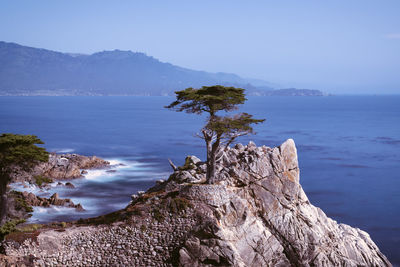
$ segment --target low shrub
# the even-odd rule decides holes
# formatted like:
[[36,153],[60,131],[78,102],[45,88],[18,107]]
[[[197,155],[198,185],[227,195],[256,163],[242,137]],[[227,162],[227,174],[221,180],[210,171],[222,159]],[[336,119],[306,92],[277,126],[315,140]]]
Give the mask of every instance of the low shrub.
[[158,209],[154,209],[153,211],[153,215],[154,219],[155,219],[159,222],[163,222],[165,218],[165,215]]
[[0,241],[2,241],[6,235],[7,235],[15,231],[16,231],[16,227],[17,225],[25,222],[27,220],[23,219],[18,219],[20,220],[14,220],[6,222],[3,226],[0,227]]
[[185,164],[182,166],[178,167],[178,169],[182,171],[194,169],[196,167],[191,161],[189,157],[188,156],[185,160]]
[[21,227],[19,227],[15,230],[17,231],[22,232],[33,232],[43,227],[43,225],[41,224],[28,224]]
[[35,183],[40,187],[44,184],[51,183],[54,181],[50,178],[45,176],[39,175],[38,175],[34,177],[35,179]]

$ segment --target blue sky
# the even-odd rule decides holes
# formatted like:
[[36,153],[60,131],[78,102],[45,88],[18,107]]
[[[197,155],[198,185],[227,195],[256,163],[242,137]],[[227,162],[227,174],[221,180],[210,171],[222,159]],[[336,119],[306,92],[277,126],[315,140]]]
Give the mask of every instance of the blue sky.
[[358,93],[379,94],[400,93],[400,0],[372,1],[368,0],[324,1],[301,0],[291,1],[206,1],[101,1],[50,0],[28,1],[2,0],[0,4],[0,40],[64,52],[89,53],[105,50],[121,49],[143,52],[162,61],[198,70],[235,73],[244,77],[263,79],[285,87],[312,88],[334,93]]

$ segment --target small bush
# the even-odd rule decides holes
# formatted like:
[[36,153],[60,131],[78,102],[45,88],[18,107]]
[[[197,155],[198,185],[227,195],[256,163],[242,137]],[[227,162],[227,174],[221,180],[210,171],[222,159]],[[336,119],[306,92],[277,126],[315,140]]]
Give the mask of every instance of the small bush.
[[16,227],[17,225],[25,222],[27,220],[23,219],[18,219],[20,220],[14,220],[6,222],[3,226],[0,227],[0,241],[2,241],[6,235],[15,231],[16,231]]
[[178,167],[178,169],[182,171],[194,169],[195,167],[195,166],[191,161],[189,157],[188,156],[185,160],[185,162],[184,166]]
[[43,227],[43,225],[41,224],[28,224],[18,228],[17,227],[16,231],[23,232],[33,232]]
[[184,211],[188,208],[192,208],[193,206],[190,202],[190,201],[184,198],[178,197],[173,197],[175,198],[170,198],[164,199],[162,204],[164,209],[165,209],[174,214],[176,214],[180,213]]
[[154,219],[155,219],[159,222],[163,222],[165,218],[164,214],[158,209],[154,209],[153,211],[153,215]]
[[103,225],[101,224],[109,225],[115,222],[119,221],[123,221],[129,219],[129,217],[133,215],[134,212],[125,210],[121,210],[97,217],[93,218],[84,219],[80,219],[76,222],[77,224],[98,225]]
[[44,184],[51,183],[54,181],[51,178],[40,175],[38,175],[34,177],[35,179],[35,183],[40,187]]

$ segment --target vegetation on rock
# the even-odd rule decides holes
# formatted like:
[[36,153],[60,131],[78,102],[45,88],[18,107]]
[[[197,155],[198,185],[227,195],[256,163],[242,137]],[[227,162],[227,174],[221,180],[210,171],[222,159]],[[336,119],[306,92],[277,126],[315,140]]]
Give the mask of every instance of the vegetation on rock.
[[50,178],[42,175],[38,175],[34,177],[35,179],[36,184],[40,187],[44,184],[52,183],[54,181]]
[[44,144],[40,139],[33,135],[3,134],[0,137],[0,193],[1,197],[0,216],[0,225],[4,223],[5,221],[7,210],[7,196],[6,198],[7,185],[11,179],[11,175],[14,171],[16,167],[20,168],[25,171],[32,169],[38,162],[47,162],[49,155],[45,148],[39,147],[35,144]]
[[16,226],[19,224],[23,223],[26,221],[23,219],[18,219],[20,220],[15,220],[9,221],[3,224],[0,228],[0,241],[4,239],[4,237],[10,233],[14,232],[16,230]]

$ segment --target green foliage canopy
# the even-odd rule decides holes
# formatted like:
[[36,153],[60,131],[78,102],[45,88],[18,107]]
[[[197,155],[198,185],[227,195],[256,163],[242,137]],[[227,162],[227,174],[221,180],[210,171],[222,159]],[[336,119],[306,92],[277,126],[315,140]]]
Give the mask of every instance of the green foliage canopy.
[[0,136],[0,194],[1,198],[0,200],[1,204],[0,209],[0,224],[4,222],[7,208],[7,199],[6,197],[7,185],[10,181],[12,172],[18,167],[26,171],[30,170],[33,167],[39,162],[44,162],[48,161],[49,154],[44,148],[36,146],[36,144],[44,144],[40,139],[33,135],[22,135],[6,133]]
[[44,144],[37,136],[31,135],[25,135],[11,134],[7,133],[0,136],[0,174],[8,174],[13,166],[18,166],[24,170],[28,170],[32,168],[37,162],[43,162],[48,161],[48,153],[44,148],[36,146],[36,144]]
[[201,114],[202,112],[206,112],[213,116],[219,111],[231,111],[237,109],[237,105],[242,104],[247,100],[244,95],[244,89],[231,87],[226,87],[219,85],[213,86],[204,86],[199,89],[188,88],[181,91],[176,91],[176,101],[165,107],[179,111],[184,111],[188,113],[192,113]]

